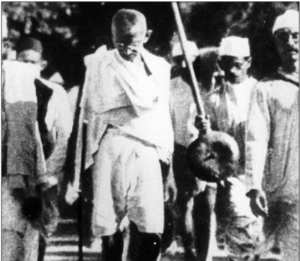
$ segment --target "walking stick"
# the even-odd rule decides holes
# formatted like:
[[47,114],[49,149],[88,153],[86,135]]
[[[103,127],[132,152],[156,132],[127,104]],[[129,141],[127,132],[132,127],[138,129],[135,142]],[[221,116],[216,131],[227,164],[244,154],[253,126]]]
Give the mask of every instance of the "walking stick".
[[82,151],[81,164],[81,168],[79,180],[80,188],[79,186],[80,193],[79,191],[78,206],[78,254],[78,259],[79,261],[83,261],[83,232],[82,228],[83,220],[83,213],[82,215],[83,207],[83,199],[81,185],[81,177],[83,174],[85,170],[86,147],[87,125],[88,123],[85,119],[83,122],[82,142]]
[[201,115],[205,116],[205,111],[203,102],[200,93],[198,86],[197,80],[195,75],[192,63],[190,58],[189,55],[187,47],[187,41],[185,33],[180,14],[179,10],[178,5],[176,2],[172,2],[172,7],[178,31],[180,41],[183,52],[191,78],[192,84],[192,90],[194,97],[198,114]]

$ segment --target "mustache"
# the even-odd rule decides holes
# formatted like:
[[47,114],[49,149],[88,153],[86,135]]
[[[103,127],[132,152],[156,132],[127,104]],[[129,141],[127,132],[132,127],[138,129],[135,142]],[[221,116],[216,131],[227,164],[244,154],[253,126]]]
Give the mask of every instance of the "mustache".
[[294,52],[292,51],[297,52],[298,52],[300,51],[296,48],[292,47],[291,48],[287,48],[287,50],[285,51],[290,52]]

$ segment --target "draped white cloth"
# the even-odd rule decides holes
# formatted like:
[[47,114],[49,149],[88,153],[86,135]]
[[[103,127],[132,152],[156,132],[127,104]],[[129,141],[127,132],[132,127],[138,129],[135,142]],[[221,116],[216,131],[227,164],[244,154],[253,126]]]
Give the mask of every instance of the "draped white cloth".
[[217,90],[213,93],[206,99],[205,104],[206,111],[209,116],[211,121],[212,129],[222,131],[227,133],[233,137],[237,142],[239,147],[240,153],[240,168],[239,170],[240,174],[245,174],[245,142],[246,136],[245,127],[249,109],[251,98],[251,92],[256,83],[255,79],[250,77],[241,83],[233,85],[234,84],[227,83],[225,87]]
[[275,201],[278,200],[290,202],[298,202],[299,174],[299,110],[298,99],[299,89],[296,85],[277,77],[273,77],[265,80],[258,83],[254,90],[251,101],[251,106],[247,126],[247,135],[246,148],[247,158],[246,171],[249,188],[263,188],[266,192],[269,200]]
[[87,137],[87,145],[85,165],[87,169],[94,163],[93,157],[99,148],[100,141],[106,129],[109,124],[136,138],[157,148],[160,159],[168,161],[173,150],[173,133],[170,116],[169,106],[170,68],[168,63],[144,50],[142,52],[142,59],[150,73],[148,76],[137,68],[131,63],[121,58],[117,50],[107,51],[105,47],[97,51],[97,60],[88,59],[88,65],[86,75],[81,103],[81,111],[77,144],[75,179],[72,185],[77,189],[79,185],[79,179],[82,144],[82,124],[84,120],[88,120]]
[[34,82],[35,79],[39,77],[39,67],[32,64],[28,64],[16,61],[4,61],[2,68],[3,83],[2,86],[2,98],[4,114],[4,126],[3,145],[7,147],[6,164],[7,166],[6,175],[25,175],[33,177],[37,174],[39,176],[44,176],[46,172],[46,165],[41,144],[39,131],[37,127],[37,103],[36,88]]

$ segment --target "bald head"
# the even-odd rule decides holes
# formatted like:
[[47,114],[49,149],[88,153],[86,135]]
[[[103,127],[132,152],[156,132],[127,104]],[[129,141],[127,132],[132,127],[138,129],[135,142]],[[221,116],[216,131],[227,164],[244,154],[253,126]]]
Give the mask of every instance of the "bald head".
[[118,50],[121,56],[126,60],[132,61],[139,56],[139,53],[143,46],[143,44],[147,42],[150,36],[150,31],[147,31],[147,25],[145,16],[141,13],[135,10],[127,9],[120,9],[114,16],[112,22],[112,32],[113,42],[115,46]]
[[112,30],[127,30],[133,27],[134,27],[138,26],[145,34],[147,30],[147,25],[145,16],[141,13],[135,10],[129,9],[120,9],[114,16],[112,22]]

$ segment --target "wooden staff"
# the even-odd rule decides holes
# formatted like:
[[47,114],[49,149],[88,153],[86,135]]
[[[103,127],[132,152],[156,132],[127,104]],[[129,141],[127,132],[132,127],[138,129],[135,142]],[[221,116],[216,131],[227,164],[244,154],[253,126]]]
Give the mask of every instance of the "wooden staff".
[[[83,207],[83,198],[81,189],[81,185],[80,185],[80,189],[78,201],[78,261],[83,261],[83,232],[82,228],[83,222],[83,213],[82,215]],[[86,147],[87,135],[87,125],[88,123],[85,119],[83,122],[82,142],[82,151],[81,164],[81,168],[79,180],[79,184],[82,184],[81,183],[81,177],[83,174],[85,170]]]
[[[188,146],[187,153],[187,161],[189,166],[196,177],[211,182],[218,182],[220,178],[213,175],[214,172],[207,157],[207,152],[210,151],[210,155],[218,155],[226,153],[227,155],[228,164],[237,161],[239,156],[239,151],[237,143],[231,136],[224,132],[216,131],[203,132],[199,132],[199,137]],[[201,97],[190,56],[187,46],[187,41],[177,2],[172,2],[172,6],[178,31],[180,41],[183,52],[192,81],[192,90],[196,105],[198,116],[206,117],[203,101]],[[222,158],[225,156],[221,155],[216,158]]]
[[203,102],[200,93],[198,86],[198,84],[194,71],[190,55],[188,51],[187,45],[187,41],[184,29],[179,10],[178,5],[176,2],[172,2],[172,7],[175,18],[175,20],[177,27],[180,41],[183,52],[188,69],[191,77],[192,83],[192,90],[196,105],[198,115],[203,116],[205,116],[205,111]]

